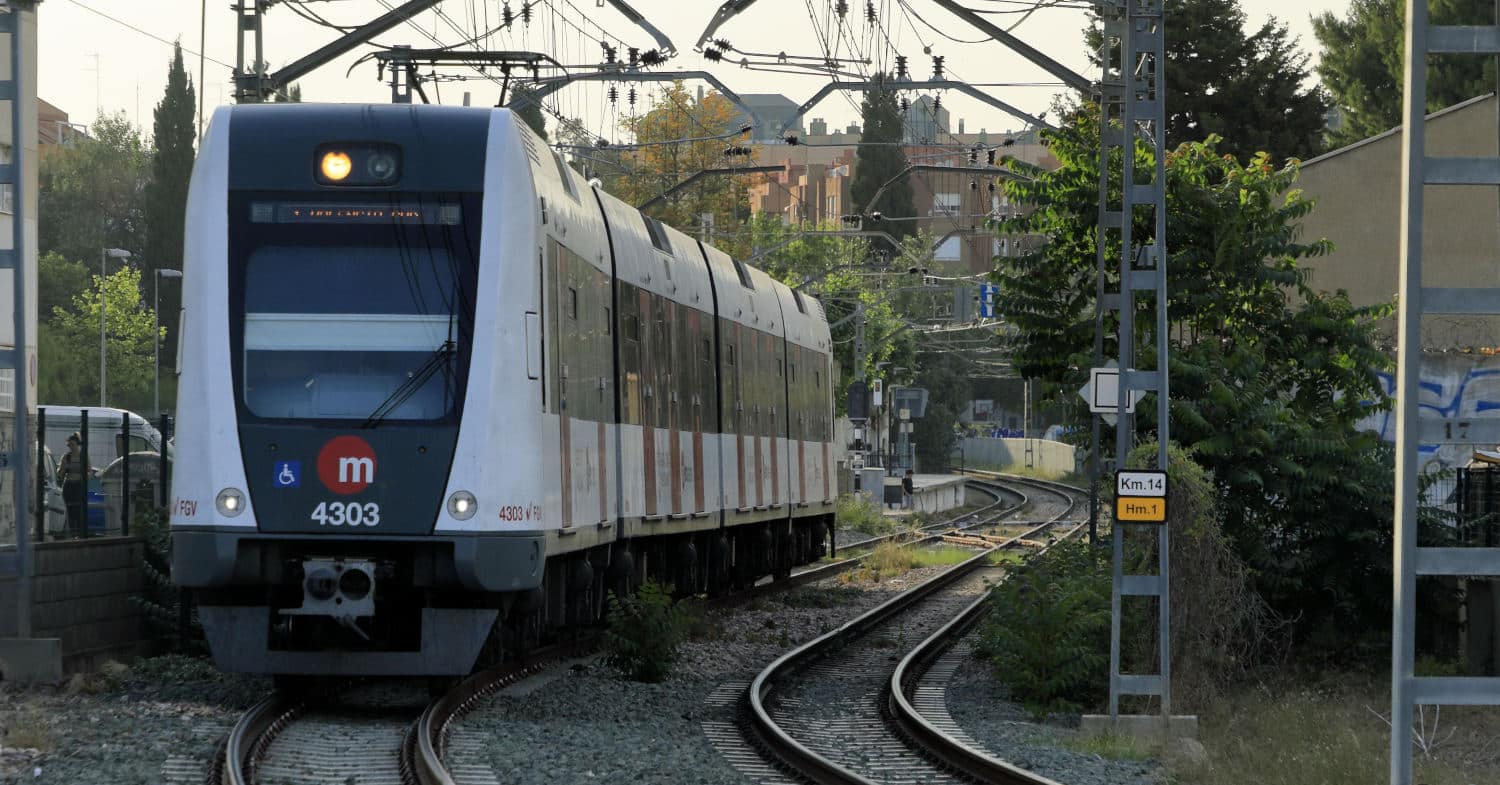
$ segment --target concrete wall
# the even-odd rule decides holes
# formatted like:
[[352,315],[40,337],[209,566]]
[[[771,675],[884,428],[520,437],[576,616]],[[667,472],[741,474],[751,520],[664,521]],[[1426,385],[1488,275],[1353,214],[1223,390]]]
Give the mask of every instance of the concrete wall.
[[937,513],[961,507],[965,502],[966,483],[962,477],[954,477],[953,479],[916,488],[913,497],[913,510],[926,513]]
[[[1327,255],[1298,261],[1311,272],[1311,287],[1323,291],[1347,290],[1353,305],[1364,306],[1393,301],[1398,287],[1400,209],[1404,196],[1401,184],[1400,156],[1403,133],[1399,128],[1304,162],[1297,187],[1316,203],[1312,213],[1302,220],[1301,242],[1327,238],[1336,248]],[[1427,189],[1424,203],[1423,284],[1430,287],[1492,287],[1500,276],[1500,194],[1494,186],[1446,186]],[[1488,95],[1430,115],[1426,127],[1426,155],[1448,157],[1494,157],[1497,152],[1496,98]],[[1423,319],[1423,345],[1434,350],[1500,345],[1500,320],[1484,317],[1439,316]],[[1388,335],[1393,335],[1393,318],[1382,325]]]
[[[142,609],[131,599],[142,594],[146,583],[142,567],[146,545],[141,537],[108,537],[95,539],[41,543],[36,546],[33,618],[34,638],[61,638],[64,663],[70,670],[88,666],[96,658],[137,652],[149,642]],[[0,578],[0,638],[16,635],[16,602],[14,578]]]
[[1049,472],[1063,473],[1075,470],[1075,449],[1072,445],[1040,439],[1027,439],[970,437],[963,440],[963,459],[967,465],[985,465],[1000,467],[1026,465],[1026,447],[1028,443],[1033,447],[1033,467]]

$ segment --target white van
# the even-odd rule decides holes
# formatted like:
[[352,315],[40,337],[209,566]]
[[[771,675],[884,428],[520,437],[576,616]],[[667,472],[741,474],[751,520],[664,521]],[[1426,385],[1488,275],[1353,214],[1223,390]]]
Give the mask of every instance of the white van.
[[[133,456],[130,461],[133,488],[143,479],[154,485],[160,481],[159,462],[155,457],[160,455],[163,445],[159,431],[142,416],[126,410],[108,407],[38,405],[39,421],[44,417],[43,441],[49,474],[55,474],[57,464],[67,452],[67,436],[82,431],[82,412],[88,412],[88,458],[94,472],[88,483],[88,508],[86,525],[91,532],[102,533],[119,529],[121,525],[122,471],[121,455],[127,452]],[[47,531],[52,537],[65,535],[66,515],[60,486],[54,489],[55,477],[50,478],[47,496]],[[168,461],[172,455],[172,446],[169,441],[165,446]],[[123,426],[127,421],[129,429],[127,446]],[[60,510],[54,513],[54,501]]]
[[[129,419],[129,439],[128,452],[162,452],[162,440],[159,431],[146,419],[130,411],[109,407],[62,406],[38,404],[39,417],[45,415],[44,443],[59,462],[67,451],[66,440],[69,435],[82,430],[82,412],[87,411],[89,423],[88,446],[90,464],[97,470],[102,470],[118,459],[122,453],[121,445],[122,423]],[[168,446],[168,459],[172,452]]]

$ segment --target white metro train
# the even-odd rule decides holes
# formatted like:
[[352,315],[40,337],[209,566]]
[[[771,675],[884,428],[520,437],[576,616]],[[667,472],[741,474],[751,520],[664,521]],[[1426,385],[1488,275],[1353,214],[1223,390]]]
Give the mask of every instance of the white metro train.
[[193,590],[214,657],[225,670],[287,674],[456,675],[547,628],[586,623],[600,615],[606,590],[626,590],[648,576],[687,591],[722,591],[818,558],[831,527],[835,498],[831,342],[821,304],[587,184],[508,110],[430,106],[281,104],[217,109],[193,171],[187,216],[177,440],[171,512],[174,581]]

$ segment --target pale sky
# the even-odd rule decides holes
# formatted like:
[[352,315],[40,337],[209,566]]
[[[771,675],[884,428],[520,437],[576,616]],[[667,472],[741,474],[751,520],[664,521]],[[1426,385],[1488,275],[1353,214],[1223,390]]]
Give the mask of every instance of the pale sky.
[[[98,111],[124,111],[149,133],[152,110],[161,97],[171,50],[169,41],[180,38],[185,50],[198,51],[201,0],[46,0],[39,7],[39,95],[69,113],[71,122],[89,124]],[[853,48],[867,52],[866,34],[885,50],[884,36],[908,59],[913,79],[932,76],[931,56],[923,53],[924,45],[944,57],[948,79],[997,85],[980,88],[1032,114],[1045,111],[1060,88],[1056,79],[994,42],[958,43],[943,36],[972,41],[985,36],[928,0],[907,0],[905,13],[898,0],[873,0],[881,22],[880,29],[865,25],[866,0],[848,0],[851,33],[840,44],[841,55]],[[546,0],[537,4],[529,32],[518,18],[511,31],[482,42],[489,49],[542,49],[569,64],[599,62],[600,46],[591,38],[619,38],[645,51],[655,45],[650,36],[601,0]],[[710,70],[737,93],[782,93],[800,104],[829,80],[826,74],[795,75],[742,69],[729,63],[711,64],[692,48],[722,0],[626,0],[671,39],[680,54],[661,69]],[[744,52],[821,55],[817,32],[833,0],[761,0],[715,33]],[[1018,23],[1014,35],[1081,74],[1093,78],[1082,47],[1083,3],[1070,0],[1021,20],[1016,0],[966,0],[969,7],[1005,11],[986,17],[1004,28]],[[204,86],[206,109],[231,101],[230,71],[236,58],[235,17],[230,0],[213,0],[207,4]],[[349,70],[358,55],[349,55],[330,63],[301,81],[307,101],[387,102],[390,90],[378,82],[371,61]],[[416,16],[415,24],[447,45],[499,24],[504,0],[443,0],[436,9]],[[275,69],[337,37],[336,33],[297,16],[284,2],[265,15],[266,58]],[[1309,16],[1327,10],[1343,14],[1350,0],[1240,0],[1252,28],[1272,14],[1287,23],[1306,51],[1317,57]],[[603,85],[574,85],[557,92],[555,108],[564,115],[587,117],[592,131],[617,139],[607,126],[614,112],[629,113],[624,84],[612,111]],[[951,111],[953,131],[963,117],[967,131],[1017,129],[1024,123],[967,96],[948,90],[941,101]],[[356,25],[379,15],[403,0],[309,0],[303,7],[337,24]],[[458,104],[467,90],[475,105],[494,105],[499,84],[480,79],[438,85],[442,103]],[[810,111],[807,118],[824,117],[834,129],[857,119],[858,96],[834,94]],[[431,48],[439,45],[413,26],[402,25],[376,38],[379,43]],[[192,80],[199,83],[197,55],[185,54]],[[587,32],[583,34],[549,10],[555,6]],[[525,0],[510,0],[508,5],[518,13]],[[639,86],[643,100],[652,85]],[[113,22],[88,9],[115,17]]]

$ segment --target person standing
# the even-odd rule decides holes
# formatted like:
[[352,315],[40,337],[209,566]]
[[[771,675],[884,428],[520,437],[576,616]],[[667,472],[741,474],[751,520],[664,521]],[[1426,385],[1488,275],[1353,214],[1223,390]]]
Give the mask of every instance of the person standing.
[[903,509],[911,509],[913,505],[914,485],[913,472],[911,469],[907,469],[902,479],[901,484],[903,495]]
[[87,481],[92,472],[81,453],[81,436],[75,432],[67,438],[68,452],[63,455],[58,470],[58,478],[61,482],[67,511],[67,523],[69,536],[76,538],[86,537],[87,532],[86,516],[87,510]]

